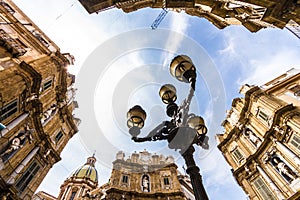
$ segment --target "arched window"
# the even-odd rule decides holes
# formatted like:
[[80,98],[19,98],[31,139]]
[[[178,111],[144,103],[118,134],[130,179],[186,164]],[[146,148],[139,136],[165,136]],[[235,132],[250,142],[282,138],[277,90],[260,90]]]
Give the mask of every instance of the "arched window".
[[164,185],[169,186],[170,184],[169,177],[164,177]]
[[123,175],[122,178],[122,183],[123,183],[127,184],[128,182],[128,175]]

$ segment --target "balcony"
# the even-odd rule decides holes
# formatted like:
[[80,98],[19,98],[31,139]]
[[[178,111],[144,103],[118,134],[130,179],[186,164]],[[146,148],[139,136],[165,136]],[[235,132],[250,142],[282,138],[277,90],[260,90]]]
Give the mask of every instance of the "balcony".
[[13,15],[15,12],[16,11],[12,8],[11,7],[11,6],[6,3],[2,1],[0,3],[1,7],[2,6],[10,13]]
[[8,52],[10,52],[12,55],[12,57],[18,57],[23,55],[27,52],[25,48],[27,48],[17,39],[12,38],[12,37],[2,29],[0,29],[0,45],[6,48]]

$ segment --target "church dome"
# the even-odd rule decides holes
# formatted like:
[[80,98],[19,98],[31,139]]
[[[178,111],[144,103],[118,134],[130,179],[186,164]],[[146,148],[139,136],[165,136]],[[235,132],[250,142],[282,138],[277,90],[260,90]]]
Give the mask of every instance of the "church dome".
[[96,159],[93,154],[93,156],[88,158],[86,163],[75,171],[71,176],[71,177],[75,178],[90,179],[92,181],[97,183],[98,181],[98,174],[96,168],[95,170],[95,165]]

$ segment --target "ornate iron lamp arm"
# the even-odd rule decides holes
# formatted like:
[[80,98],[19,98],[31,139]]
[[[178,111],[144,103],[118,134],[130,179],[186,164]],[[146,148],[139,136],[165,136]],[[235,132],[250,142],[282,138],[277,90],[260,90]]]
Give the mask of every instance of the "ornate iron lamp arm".
[[170,129],[171,131],[175,126],[176,128],[175,124],[169,121],[164,121],[160,124],[150,132],[147,136],[142,138],[138,137],[132,137],[132,141],[133,140],[136,142],[156,141],[157,140],[165,140],[169,138]]

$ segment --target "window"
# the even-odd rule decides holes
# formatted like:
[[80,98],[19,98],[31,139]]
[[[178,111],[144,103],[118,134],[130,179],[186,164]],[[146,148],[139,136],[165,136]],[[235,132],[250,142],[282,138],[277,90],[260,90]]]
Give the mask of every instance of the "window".
[[16,183],[16,187],[19,191],[21,194],[24,191],[34,177],[37,173],[40,168],[40,165],[35,161],[34,160],[31,164]]
[[43,91],[44,91],[52,86],[52,80],[49,80],[43,84]]
[[269,116],[264,112],[260,109],[259,108],[258,115],[259,117],[265,121],[268,122]]
[[292,88],[288,89],[293,92],[294,96],[299,97],[300,95],[300,85],[295,85],[297,86],[293,86]]
[[49,47],[50,45],[49,44],[38,31],[34,30],[32,32],[33,34],[44,46]]
[[70,200],[74,200],[76,193],[76,191],[74,191],[71,193]]
[[55,138],[55,142],[58,143],[63,136],[63,134],[60,130],[60,132],[56,134]]
[[294,133],[289,143],[299,150],[300,152],[300,136],[299,136],[295,134]]
[[263,181],[261,177],[258,177],[253,183],[257,191],[262,198],[264,200],[276,200],[276,198],[269,188],[267,186],[264,181]]
[[13,10],[11,6],[6,3],[2,1],[1,0],[0,5],[1,5],[11,14],[13,15],[15,12],[15,11],[14,8]]
[[237,163],[241,163],[244,159],[244,157],[240,150],[237,148],[235,148],[232,152],[233,156],[237,162]]
[[128,183],[128,176],[127,175],[123,175],[122,179],[122,183]]
[[1,120],[5,120],[6,119],[17,112],[18,110],[18,102],[16,98],[15,100],[6,105],[1,108],[0,109],[0,114]]
[[170,185],[169,178],[168,177],[164,177],[164,185]]

